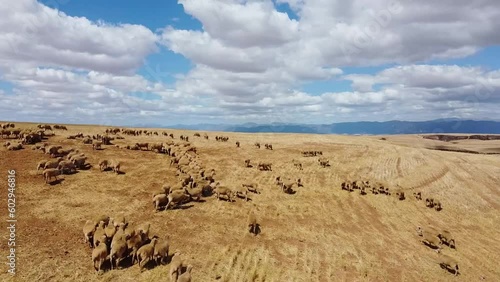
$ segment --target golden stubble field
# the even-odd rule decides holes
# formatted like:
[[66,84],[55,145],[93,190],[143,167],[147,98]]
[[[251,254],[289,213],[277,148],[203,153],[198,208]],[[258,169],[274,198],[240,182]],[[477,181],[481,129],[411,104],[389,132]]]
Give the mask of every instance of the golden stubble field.
[[[500,156],[446,152],[424,149],[426,145],[443,143],[424,139],[416,135],[386,136],[387,140],[380,140],[380,136],[357,136],[282,134],[253,134],[208,132],[209,140],[193,137],[194,131],[159,129],[175,135],[175,142],[181,133],[188,136],[206,167],[216,169],[216,180],[229,186],[235,186],[247,181],[259,182],[262,194],[252,194],[249,202],[239,199],[233,203],[218,201],[214,197],[204,198],[205,202],[185,204],[190,208],[154,212],[150,195],[164,184],[176,182],[175,169],[169,166],[169,156],[146,151],[134,151],[103,145],[104,150],[93,151],[91,145],[84,145],[80,139],[70,140],[65,136],[79,132],[91,135],[104,132],[106,127],[67,125],[68,131],[55,130],[56,135],[48,140],[48,144],[59,144],[66,148],[77,148],[87,155],[92,168],[60,177],[64,181],[55,185],[45,184],[35,164],[49,156],[27,146],[21,151],[9,151],[0,147],[1,200],[6,207],[7,197],[6,184],[7,170],[15,169],[17,173],[17,273],[14,279],[7,274],[4,261],[0,281],[168,281],[169,264],[140,272],[138,265],[97,275],[91,262],[91,250],[83,241],[82,227],[85,221],[103,214],[111,216],[124,213],[132,225],[149,221],[153,233],[171,238],[171,250],[179,249],[193,266],[193,281],[469,281],[500,281],[500,238]],[[437,253],[421,243],[414,229],[430,225],[453,232],[456,242],[456,250],[444,246],[443,253],[458,260],[461,274],[457,277],[439,267]],[[352,193],[340,190],[340,183],[348,178],[362,180],[383,180],[393,189],[397,185],[406,191],[407,200],[399,201],[393,196]],[[292,195],[282,193],[273,181],[277,176],[301,178],[304,184]],[[122,175],[99,171],[97,164],[100,158],[113,158],[122,161]],[[255,207],[263,232],[255,237],[247,233],[246,220],[248,212]],[[410,197],[414,191],[440,199],[443,205],[443,211],[426,208],[424,202]],[[160,136],[128,137],[124,139],[111,141],[121,145],[139,142],[163,142],[168,138]],[[321,150],[332,166],[323,168],[318,165],[317,157],[302,157],[301,150]],[[254,163],[267,160],[273,164],[273,171],[260,171],[255,168],[244,168],[244,161],[247,157]],[[5,262],[7,229],[2,228],[1,252]],[[272,143],[274,150],[258,149],[252,145],[256,142]],[[500,147],[500,141],[481,141],[480,146],[496,147]],[[305,168],[301,171],[293,166],[292,159],[299,159]],[[228,136],[230,140],[226,143],[214,141],[216,135]],[[7,219],[7,207],[0,209],[0,219]],[[16,123],[16,127],[33,127],[33,124]],[[236,148],[235,141],[240,141],[242,148]]]

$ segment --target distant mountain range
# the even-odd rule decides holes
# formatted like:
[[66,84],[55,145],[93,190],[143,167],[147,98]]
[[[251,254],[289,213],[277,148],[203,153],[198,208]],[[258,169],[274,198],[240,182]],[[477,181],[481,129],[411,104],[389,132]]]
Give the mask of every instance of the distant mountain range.
[[440,120],[423,121],[419,122],[403,121],[369,122],[364,121],[360,122],[349,122],[313,125],[309,124],[299,124],[277,123],[265,124],[247,123],[239,125],[209,124],[181,125],[162,126],[157,124],[153,124],[147,125],[143,124],[134,126],[147,127],[155,127],[181,129],[195,130],[237,132],[258,133],[296,133],[319,134],[347,134],[352,135],[357,134],[380,135],[403,134],[445,133],[463,133],[486,134],[500,134],[500,122],[492,121],[482,121],[451,119],[438,119]]

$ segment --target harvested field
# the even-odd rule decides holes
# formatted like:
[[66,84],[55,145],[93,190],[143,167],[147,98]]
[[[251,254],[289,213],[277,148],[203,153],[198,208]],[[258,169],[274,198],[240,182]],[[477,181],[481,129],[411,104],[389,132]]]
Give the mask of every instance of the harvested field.
[[[151,223],[151,232],[162,237],[169,235],[171,239],[171,250],[179,249],[193,266],[193,281],[480,281],[499,281],[500,241],[497,236],[500,223],[500,158],[496,155],[468,154],[425,149],[441,141],[424,139],[416,135],[394,136],[353,136],[291,134],[256,134],[207,132],[209,139],[194,136],[195,131],[163,129],[145,129],[151,131],[174,133],[174,139],[161,135],[124,136],[97,150],[79,140],[66,137],[81,132],[85,135],[104,134],[105,126],[66,125],[67,131],[54,130],[55,136],[46,139],[49,144],[78,149],[86,155],[91,167],[73,174],[59,176],[60,183],[46,185],[40,171],[36,170],[38,161],[51,158],[29,145],[17,152],[0,147],[0,170],[5,180],[7,170],[14,169],[17,173],[17,268],[16,281],[168,281],[169,264],[140,272],[138,265],[96,274],[91,261],[92,250],[83,241],[82,228],[86,220],[105,214],[112,217],[122,212],[132,224]],[[250,193],[248,203],[238,197],[235,202],[219,201],[213,196],[185,204],[183,208],[154,212],[150,196],[168,182],[171,186],[177,182],[175,166],[170,166],[170,156],[149,151],[117,148],[141,142],[155,143],[170,140],[180,142],[179,135],[189,136],[189,142],[196,148],[197,156],[207,169],[215,169],[215,180],[229,187],[235,187],[247,182],[257,182],[261,194]],[[457,249],[444,247],[442,252],[456,259],[460,266],[460,275],[456,277],[439,267],[439,255],[421,242],[415,227],[429,225],[451,231],[455,237]],[[407,199],[401,202],[393,195],[360,194],[341,190],[341,183],[347,179],[378,181],[405,192]],[[277,176],[301,179],[304,187],[294,187],[295,194],[284,194],[274,182]],[[247,233],[246,222],[248,212],[255,208],[263,231],[257,237]],[[98,164],[100,159],[120,159],[122,173],[100,172]],[[441,200],[444,209],[438,212],[412,197],[412,192],[421,191],[423,198],[432,197]],[[488,148],[500,147],[500,140],[463,140],[471,151],[476,142],[488,142]],[[259,171],[255,165],[260,162],[272,162],[272,171]],[[255,142],[272,144],[274,150],[259,149],[254,146]],[[301,151],[322,151],[322,156],[303,157]],[[318,164],[319,157],[327,158],[331,166],[323,167]],[[216,142],[214,136],[228,136],[228,142]],[[304,170],[296,169],[292,159],[300,160]],[[0,281],[15,281],[2,271]],[[37,127],[33,124],[16,123],[17,128]],[[2,203],[6,202],[7,194],[4,188],[0,194]],[[1,208],[0,218],[7,219],[7,209]],[[246,168],[244,159],[250,159],[254,167]],[[7,250],[2,241],[2,257]],[[235,146],[235,141],[240,141],[240,149]]]

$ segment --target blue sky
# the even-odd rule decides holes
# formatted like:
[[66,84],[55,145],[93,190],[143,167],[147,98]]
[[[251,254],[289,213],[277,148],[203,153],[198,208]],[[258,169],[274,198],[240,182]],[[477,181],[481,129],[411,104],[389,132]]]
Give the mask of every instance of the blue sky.
[[[459,118],[492,119],[499,102],[500,40],[495,32],[500,9],[494,0],[457,7],[427,0],[420,6],[412,2],[395,2],[397,6],[391,6],[381,0],[326,1],[316,0],[276,0],[250,1],[228,0],[131,1],[21,0],[0,11],[0,43],[0,95],[6,98],[5,105],[22,105],[24,101],[32,101],[23,112],[3,112],[0,119],[25,119],[47,115],[52,110],[71,109],[72,120],[121,123],[132,120],[145,124],[191,124],[211,121],[221,123],[267,122],[295,122],[322,123],[367,120],[425,120],[437,118]],[[426,13],[422,6],[431,7],[433,14]],[[114,113],[122,113],[116,120]]]

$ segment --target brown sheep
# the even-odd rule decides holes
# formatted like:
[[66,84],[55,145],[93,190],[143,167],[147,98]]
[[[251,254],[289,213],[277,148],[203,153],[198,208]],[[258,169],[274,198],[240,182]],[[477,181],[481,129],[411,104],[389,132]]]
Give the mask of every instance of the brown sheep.
[[71,162],[66,160],[62,160],[58,165],[57,169],[60,170],[61,173],[69,173],[77,171],[75,165]]
[[121,162],[117,160],[112,160],[109,165],[116,174],[119,174],[120,172]]
[[45,164],[49,161],[47,160],[43,160],[39,162],[38,161],[37,167],[37,171],[41,169],[43,170],[45,168]]
[[161,193],[163,194],[157,194],[153,196],[153,204],[155,211],[158,211],[162,206],[166,206],[168,203],[168,196],[169,195]]
[[103,142],[101,141],[95,141],[97,142],[93,142],[92,145],[93,150],[98,150],[102,149],[101,146]]
[[442,243],[441,242],[437,235],[432,232],[425,230],[423,230],[419,225],[417,228],[417,234],[422,237],[423,237],[421,241],[424,244],[434,249],[439,253],[441,248]]
[[[138,251],[144,244],[146,240],[145,235],[142,231],[143,230],[136,232],[135,230],[133,231],[129,235],[125,235],[128,237],[126,241],[128,250],[130,255],[132,259],[132,263],[134,263],[139,260],[138,259]],[[125,234],[127,234],[126,231]]]
[[55,160],[50,160],[45,163],[44,168],[44,169],[57,168],[59,164],[63,159],[61,158],[59,158]]
[[196,201],[200,201],[202,196],[203,188],[204,187],[188,188],[187,187],[184,189],[185,193],[189,195],[191,199],[196,199]]
[[[101,271],[103,265],[106,260],[107,260],[108,256],[108,250],[106,245],[107,244],[98,242],[92,252],[92,259],[94,267],[96,271]],[[106,235],[103,235],[104,238],[101,239],[104,239]]]
[[193,267],[192,265],[188,265],[185,272],[178,276],[177,282],[191,282],[191,272]]
[[127,249],[127,238],[123,233],[124,225],[123,225],[117,230],[121,230],[121,232],[117,231],[111,243],[111,249],[109,257],[110,259],[111,269],[118,268],[119,268],[120,263],[124,258],[125,260]]
[[166,235],[168,236],[164,239],[158,239],[158,241],[155,246],[153,256],[155,260],[157,265],[159,265],[163,263],[166,257],[167,258],[168,257],[170,236]]
[[169,277],[170,275],[171,281],[177,281],[177,279],[180,273],[183,262],[181,255],[182,254],[178,251],[176,251],[172,257],[170,264]]
[[181,204],[190,200],[190,196],[187,194],[182,190],[177,190],[179,191],[174,191],[170,193],[167,197],[168,199],[168,203],[166,207],[165,208],[166,210],[170,208],[169,207],[177,206],[181,205]]
[[105,159],[101,160],[100,159],[98,166],[99,164],[100,171],[102,171],[108,168],[109,164],[109,161]]
[[251,211],[248,216],[247,221],[247,227],[249,228],[249,232],[255,235],[256,235],[259,233],[260,225],[257,220],[257,219],[256,215],[254,211]]
[[50,169],[46,169],[43,171],[43,175],[45,179],[45,183],[49,183],[51,178],[55,178],[56,182],[58,180],[57,177],[59,174],[60,176],[60,171],[58,169],[52,168],[48,168]]
[[84,239],[84,243],[88,243],[91,248],[93,248],[93,238],[95,230],[97,225],[96,222],[89,220],[87,220],[84,225],[83,228]]
[[246,187],[242,186],[238,186],[234,188],[233,192],[235,196],[244,198],[246,202],[247,200],[248,202],[248,189]]
[[214,191],[218,200],[220,200],[220,196],[223,195],[225,195],[226,196],[228,201],[231,202],[233,201],[233,192],[230,188],[223,186],[218,186],[218,184],[214,190]]
[[153,238],[149,244],[144,245],[137,250],[137,259],[139,262],[139,266],[141,271],[142,271],[144,267],[148,262],[153,260],[154,258],[154,252],[155,246],[158,240],[157,238]]
[[242,186],[246,188],[248,191],[253,193],[260,194],[260,192],[258,190],[258,184],[256,183],[243,183]]
[[449,256],[441,254],[440,256],[439,254],[439,264],[441,267],[441,268],[454,272],[454,274],[456,277],[459,273],[459,269],[458,262],[454,259]]
[[446,230],[442,230],[444,231],[439,232],[438,237],[441,241],[442,243],[447,245],[451,248],[456,249],[455,240],[452,236],[450,232]]

